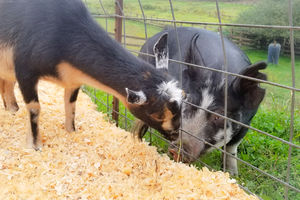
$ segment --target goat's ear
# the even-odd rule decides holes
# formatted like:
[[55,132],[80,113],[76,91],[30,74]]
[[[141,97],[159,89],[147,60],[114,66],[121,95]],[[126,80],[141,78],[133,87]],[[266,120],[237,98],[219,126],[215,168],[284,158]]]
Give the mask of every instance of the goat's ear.
[[[252,109],[256,109],[259,105],[263,99],[265,95],[265,89],[264,89],[259,86],[259,82],[239,77],[236,77],[232,84],[232,88],[236,95],[242,97],[243,104],[245,108]],[[250,77],[263,80],[267,80],[267,76],[264,74],[259,72],[259,70],[265,69],[267,67],[267,63],[263,62],[259,62],[249,66],[238,74]]]
[[169,57],[168,44],[168,33],[164,33],[158,40],[155,44],[153,48],[153,52],[155,56],[156,64],[156,68],[159,69],[168,69],[168,61]]
[[143,91],[134,91],[127,88],[125,88],[127,95],[127,102],[131,104],[142,105],[146,103],[147,102],[147,98]]

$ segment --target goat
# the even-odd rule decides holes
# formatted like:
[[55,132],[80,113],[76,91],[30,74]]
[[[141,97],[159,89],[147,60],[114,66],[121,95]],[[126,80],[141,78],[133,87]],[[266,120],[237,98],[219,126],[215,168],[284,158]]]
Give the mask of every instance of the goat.
[[66,115],[65,126],[68,132],[75,131],[74,121],[76,100],[80,86],[84,84],[89,85],[109,93],[119,98],[132,113],[148,125],[158,130],[168,139],[175,140],[178,136],[178,129],[180,125],[180,109],[182,98],[182,90],[177,86],[177,82],[167,75],[159,73],[154,67],[133,55],[110,37],[98,24],[92,17],[81,0],[33,0],[29,1],[19,0],[6,1],[0,0],[0,89],[6,109],[15,112],[18,108],[13,90],[15,82],[17,81],[30,116],[30,131],[27,137],[27,145],[37,150],[42,147],[40,138],[38,122],[40,107],[37,91],[38,80],[43,79],[54,82],[65,88],[65,111]]

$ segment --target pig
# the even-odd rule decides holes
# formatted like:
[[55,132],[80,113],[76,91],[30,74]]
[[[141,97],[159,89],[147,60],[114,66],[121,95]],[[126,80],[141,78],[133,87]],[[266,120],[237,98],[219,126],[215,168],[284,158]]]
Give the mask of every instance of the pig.
[[[179,44],[181,52],[179,51],[175,29],[166,29],[150,38],[146,42],[141,49],[140,57],[155,66],[163,73],[168,73],[179,81],[182,80],[182,87],[187,97],[182,106],[182,136],[180,137],[169,146],[169,152],[176,161],[180,156],[180,160],[186,163],[194,162],[198,158],[214,148],[208,144],[203,141],[205,141],[219,148],[224,146],[224,139],[226,143],[226,151],[234,156],[237,156],[237,149],[248,129],[227,119],[226,130],[226,139],[224,132],[224,118],[204,110],[205,109],[224,115],[225,75],[222,73],[192,66],[169,61],[168,59],[178,60],[218,70],[224,70],[224,59],[221,38],[218,33],[199,28],[185,27],[177,28]],[[243,123],[249,125],[265,95],[265,89],[261,88],[258,82],[228,74],[228,98],[227,117]],[[259,72],[267,67],[266,62],[259,62],[252,64],[244,52],[228,39],[224,38],[227,61],[228,71],[237,74],[263,80],[267,79],[266,74]],[[226,168],[233,174],[238,174],[237,160],[231,156],[227,155],[226,160]],[[141,122],[137,122],[134,131],[141,138],[147,130],[147,125]],[[182,137],[182,148],[185,153],[178,154],[179,141]],[[146,51],[154,56],[149,56],[145,55]],[[201,107],[202,109],[197,108],[191,104]]]

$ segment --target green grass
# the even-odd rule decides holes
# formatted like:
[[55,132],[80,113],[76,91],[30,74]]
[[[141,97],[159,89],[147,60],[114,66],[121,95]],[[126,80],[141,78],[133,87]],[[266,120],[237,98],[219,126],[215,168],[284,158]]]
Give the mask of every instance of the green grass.
[[[264,72],[268,75],[268,80],[275,83],[281,84],[287,86],[292,86],[292,75],[291,60],[289,56],[285,56],[281,55],[279,61],[278,65],[269,64],[267,68]],[[264,101],[265,104],[272,105],[274,99],[281,104],[290,104],[291,100],[291,93],[289,90],[266,84],[261,85],[266,88],[266,97]],[[267,60],[267,51],[257,50],[245,50],[246,54],[248,55],[250,59],[253,63],[262,60]],[[296,58],[295,63],[295,87],[300,89],[300,58]],[[296,99],[296,107],[300,108],[300,96],[299,92],[295,93]]]
[[[136,36],[145,38],[145,33],[144,26],[142,23],[133,21],[126,20],[125,25],[125,29],[126,35]],[[148,37],[151,37],[152,36],[161,30],[161,28],[156,26],[147,25],[147,33]],[[108,19],[107,22],[107,31],[113,33],[114,33],[115,22],[114,19]],[[101,25],[105,30],[106,28],[106,21],[107,20],[98,18],[97,20]],[[134,40],[131,42],[130,40],[126,39],[126,42],[129,43],[139,44],[141,45],[144,43]],[[124,40],[124,38],[121,39]]]
[[[276,140],[250,130],[239,147],[238,153],[238,157],[262,170],[271,174],[283,180],[286,180],[286,171],[288,164],[288,146]],[[252,122],[252,126],[285,140],[289,140],[290,128],[290,117],[291,91],[266,84],[262,84],[262,87],[266,88],[266,96]],[[243,185],[266,200],[283,199],[284,192],[284,188],[281,184],[243,164],[239,162],[239,176],[235,177],[239,183]],[[173,2],[176,20],[217,22],[215,10],[215,2],[195,1],[174,0]],[[288,86],[292,86],[291,62],[289,57],[285,56],[281,56],[279,60],[279,65],[269,65],[265,72],[268,76],[268,80],[277,83]],[[170,19],[172,18],[168,1],[156,0],[147,1],[141,0],[146,17],[153,17]],[[238,15],[250,6],[249,4],[229,3],[220,2],[220,6],[223,17],[223,22],[232,22]],[[290,184],[300,189],[300,152],[293,147],[292,151]],[[300,145],[300,95],[298,91],[296,95],[293,143]],[[125,25],[126,35],[145,37],[144,24],[140,22],[126,20]],[[221,153],[218,151],[214,151],[201,157],[201,161],[207,164],[216,170],[221,170]],[[124,0],[125,14],[130,14],[131,16],[142,15],[137,0]],[[253,62],[267,59],[267,52],[260,50],[251,50],[242,48]],[[147,133],[145,139],[158,147],[158,151],[162,153],[166,152],[168,144],[154,136]],[[296,58],[295,65],[296,88],[300,88],[300,58]],[[103,12],[97,0],[86,0],[90,8],[95,13]],[[92,88],[86,87],[87,90],[96,95],[96,97],[106,103],[107,99],[106,93],[99,91],[94,91]],[[163,29],[160,27],[147,24],[147,32],[148,38]],[[113,0],[103,0],[105,7],[110,14],[114,12]],[[120,127],[130,130],[132,124],[121,116],[119,122]],[[114,29],[114,20],[110,18],[107,22],[107,30],[112,33]],[[289,193],[289,199],[300,199],[300,195],[290,190]],[[99,112],[107,112],[107,107],[97,102]],[[126,38],[126,42],[142,45],[143,41],[135,40]],[[105,28],[106,24],[105,18],[96,20]],[[125,108],[121,103],[120,108],[120,113],[125,116]],[[126,115],[130,120],[134,120],[134,116],[127,111]],[[113,121],[111,120],[111,108],[108,113],[108,120]],[[109,100],[110,109],[112,106],[112,98],[110,95]],[[139,47],[131,47],[126,47],[133,50],[139,50]],[[199,167],[203,167],[198,161],[193,164]]]
[[[250,129],[238,149],[238,157],[245,161],[266,172],[283,180],[286,180],[286,172],[288,164],[288,146],[279,141],[273,139],[251,130]],[[262,106],[252,121],[251,126],[252,126],[288,141],[289,140],[290,124],[290,119],[288,114],[289,110],[287,107],[281,107],[277,104],[272,108],[267,108]],[[235,177],[239,182],[264,199],[283,199],[284,188],[281,184],[249,167],[242,163],[239,163],[239,176]],[[300,151],[294,148],[293,147],[292,152],[290,180],[290,184],[298,188],[300,187],[300,178],[299,174],[300,166]],[[221,170],[221,152],[215,151],[204,156],[201,160],[212,167],[214,169]],[[296,113],[294,124],[294,136],[293,143],[300,145],[300,115]],[[299,199],[300,195],[294,192],[289,192],[290,199]],[[198,166],[203,166],[199,163],[194,163]]]
[[[218,22],[216,10],[216,6],[215,2],[203,1],[193,1],[173,0],[173,6],[175,17],[178,20],[210,22]],[[151,18],[151,17],[156,18],[172,19],[172,14],[170,9],[170,5],[168,0],[140,0],[146,17]],[[242,12],[252,5],[247,4],[237,3],[220,2],[219,4],[221,11],[221,16],[224,22],[228,22],[232,21]],[[139,0],[124,0],[124,11],[125,15],[135,16],[137,15],[141,16],[142,14],[138,1]],[[98,0],[86,0],[88,6],[93,13],[103,13],[103,10],[102,10]],[[115,13],[114,6],[114,1],[108,0],[102,0],[104,6],[106,11],[111,14]]]

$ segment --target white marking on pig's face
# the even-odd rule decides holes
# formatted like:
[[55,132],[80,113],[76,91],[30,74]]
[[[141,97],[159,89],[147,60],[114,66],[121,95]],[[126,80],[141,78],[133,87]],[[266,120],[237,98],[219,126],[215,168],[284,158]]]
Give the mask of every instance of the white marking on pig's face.
[[[215,133],[214,139],[216,142],[215,146],[219,148],[220,147],[224,146],[225,133],[224,128],[220,128],[216,134]],[[234,130],[233,126],[233,122],[232,122],[228,120],[227,119],[226,136],[226,144],[231,140],[235,131]],[[242,113],[240,112],[238,112],[239,117],[238,121],[241,121],[242,119]],[[241,126],[236,124],[235,125],[237,129],[240,129]],[[229,150],[228,152],[230,152]]]
[[[225,133],[224,129],[219,129],[215,136],[214,137],[215,142],[216,140],[216,144],[214,144],[215,146],[219,148],[223,146],[224,146]],[[232,139],[233,133],[232,126],[232,122],[228,122],[227,120],[228,127],[226,129],[226,144]],[[215,148],[211,147],[207,150],[210,151],[208,150],[212,150]]]
[[169,97],[170,98],[170,102],[176,101],[179,105],[181,104],[183,97],[183,92],[178,86],[178,82],[174,80],[167,82],[162,82],[159,86],[158,84],[157,90],[160,95],[164,95]]
[[[196,113],[192,117],[184,116],[183,117],[182,124],[182,128],[183,130],[192,134],[200,138],[206,139],[205,138],[205,132],[204,130],[207,124],[207,112],[201,109],[198,109]],[[182,132],[182,140],[183,148],[190,154],[194,157],[197,158],[204,149],[206,144],[202,141],[200,141],[194,137],[184,132]],[[214,96],[213,95],[209,93],[209,89],[207,88],[202,91],[202,101],[200,107],[206,109],[213,104],[214,100]],[[182,105],[187,106],[187,103]],[[179,140],[177,140],[178,144]]]
[[[190,118],[187,118],[183,116],[184,117],[183,122],[183,129],[187,131],[195,134],[195,130],[201,130],[206,124],[206,111],[202,110],[203,109],[198,109],[194,116]],[[214,102],[214,98],[213,95],[209,94],[209,92],[208,88],[202,91],[202,101],[200,107],[206,109]],[[187,105],[185,104],[184,104],[185,106]]]
[[[182,129],[187,132],[182,132],[182,146],[185,152],[186,152],[190,155],[182,155],[182,162],[192,162],[205,152],[215,149],[215,148],[210,146],[208,147],[203,140],[208,142],[219,148],[224,145],[224,119],[214,114],[210,114],[202,109],[209,109],[213,106],[215,100],[214,95],[209,92],[209,88],[202,89],[202,101],[200,104],[201,109],[197,109],[197,110],[193,116],[188,113],[183,117],[182,124]],[[227,121],[226,134],[226,143],[228,143],[232,138],[234,130],[233,129],[232,122]],[[222,115],[222,109],[218,110],[212,110]],[[178,146],[179,142],[179,138],[174,144]],[[184,103],[184,109],[188,109],[188,107]],[[197,137],[194,137],[187,133],[190,133]]]

